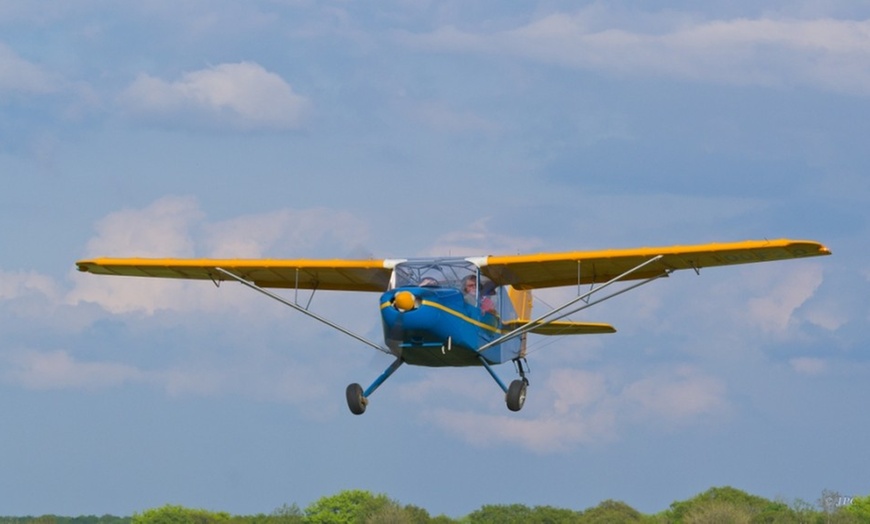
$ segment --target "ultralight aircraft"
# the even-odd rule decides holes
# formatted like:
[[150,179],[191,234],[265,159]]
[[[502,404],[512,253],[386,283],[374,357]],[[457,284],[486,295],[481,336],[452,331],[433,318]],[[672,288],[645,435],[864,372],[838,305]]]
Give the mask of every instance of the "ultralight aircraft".
[[[508,410],[519,411],[524,405],[528,385],[526,351],[527,335],[566,335],[615,333],[610,324],[564,320],[570,315],[682,269],[690,269],[699,274],[702,268],[829,255],[830,251],[818,242],[781,239],[696,245],[522,255],[364,260],[324,259],[183,259],[99,258],[76,262],[79,271],[108,275],[209,280],[219,286],[223,281],[234,281],[266,295],[361,342],[394,357],[392,364],[365,389],[357,383],[347,386],[346,397],[351,413],[363,414],[373,392],[403,364],[438,367],[451,366],[482,366],[504,392]],[[315,291],[377,291],[385,343],[373,342],[309,310]],[[532,290],[562,286],[577,286],[577,295],[540,316],[532,317]],[[519,377],[506,385],[493,369],[494,365],[512,362]],[[293,289],[297,294],[292,301],[266,288]],[[298,301],[298,290],[312,290],[306,305]]]

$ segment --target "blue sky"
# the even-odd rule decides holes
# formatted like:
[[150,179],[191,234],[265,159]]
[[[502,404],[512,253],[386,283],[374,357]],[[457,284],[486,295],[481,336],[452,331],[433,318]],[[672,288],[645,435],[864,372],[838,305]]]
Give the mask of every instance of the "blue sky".
[[[268,512],[287,502],[302,505],[347,488],[367,489],[455,517],[492,503],[546,504],[583,510],[611,497],[652,513],[713,486],[730,485],[767,497],[814,502],[824,489],[867,495],[870,374],[868,226],[870,194],[870,6],[856,2],[541,2],[535,3],[398,1],[377,3],[286,1],[194,2],[0,2],[0,406],[0,514],[125,514],[169,503],[240,513]],[[482,369],[403,368],[379,390],[362,418],[348,413],[343,392],[349,382],[369,383],[391,359],[240,286],[102,278],[75,272],[74,260],[94,256],[338,258],[500,254],[715,242],[782,237],[818,239],[835,253],[826,258],[681,273],[584,312],[578,319],[613,323],[617,335],[533,340],[529,397],[522,413],[508,413],[499,390]],[[381,336],[375,294],[318,293],[313,310],[372,338]],[[549,305],[572,295],[570,288],[540,294]]]

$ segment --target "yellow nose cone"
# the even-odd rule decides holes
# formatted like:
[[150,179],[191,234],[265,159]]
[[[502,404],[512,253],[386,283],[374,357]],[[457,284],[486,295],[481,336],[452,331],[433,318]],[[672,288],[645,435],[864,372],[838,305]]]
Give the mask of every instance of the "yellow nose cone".
[[395,294],[393,303],[396,308],[401,311],[408,311],[414,309],[416,305],[416,301],[414,296],[411,292],[407,291],[401,291]]

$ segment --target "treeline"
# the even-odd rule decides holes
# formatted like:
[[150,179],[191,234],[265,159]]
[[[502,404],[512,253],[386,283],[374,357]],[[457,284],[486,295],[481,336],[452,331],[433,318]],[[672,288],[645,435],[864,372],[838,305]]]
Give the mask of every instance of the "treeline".
[[530,507],[522,504],[486,505],[457,520],[443,515],[432,516],[425,509],[412,505],[404,505],[382,494],[375,494],[362,490],[349,490],[319,499],[303,510],[296,505],[285,505],[267,514],[243,516],[171,505],[147,510],[129,517],[101,516],[66,517],[50,515],[35,517],[0,517],[0,524],[370,524],[450,524],[610,524],[617,523],[694,524],[717,523],[742,524],[768,523],[835,524],[870,523],[870,496],[847,498],[826,490],[817,503],[775,501],[752,495],[730,486],[711,489],[688,500],[673,502],[667,510],[649,516],[620,501],[608,500],[582,511],[545,506]]

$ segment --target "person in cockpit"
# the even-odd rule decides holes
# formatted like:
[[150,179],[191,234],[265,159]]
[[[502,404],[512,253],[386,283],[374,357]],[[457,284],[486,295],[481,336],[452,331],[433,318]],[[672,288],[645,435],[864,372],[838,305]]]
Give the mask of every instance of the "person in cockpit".
[[488,313],[495,314],[495,307],[492,300],[488,297],[479,292],[477,277],[474,275],[469,275],[463,279],[462,290],[465,299],[469,304],[476,305],[480,308],[483,313]]

